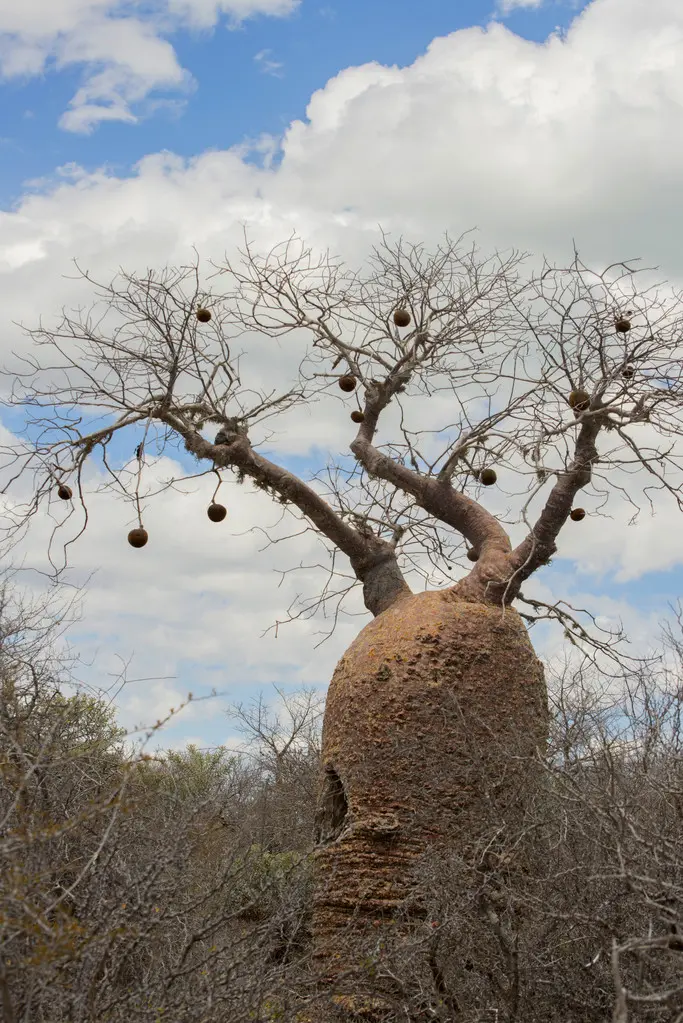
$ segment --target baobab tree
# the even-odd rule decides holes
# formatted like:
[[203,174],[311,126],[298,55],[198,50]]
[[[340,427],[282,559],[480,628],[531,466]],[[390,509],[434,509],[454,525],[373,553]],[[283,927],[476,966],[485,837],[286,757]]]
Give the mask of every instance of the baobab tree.
[[[79,270],[96,299],[90,312],[65,313],[57,327],[26,327],[34,344],[15,380],[10,401],[26,411],[25,437],[5,452],[9,488],[30,475],[33,495],[25,509],[13,507],[10,537],[16,536],[46,502],[63,500],[86,527],[88,458],[102,458],[112,488],[135,501],[138,520],[128,539],[137,548],[147,544],[140,484],[146,458],[178,442],[200,463],[197,472],[248,479],[329,542],[333,576],[341,552],[353,574],[341,597],[361,583],[365,608],[373,616],[338,663],[329,687],[323,730],[323,767],[317,816],[314,939],[321,983],[329,992],[325,1018],[382,1018],[402,980],[376,967],[383,944],[429,923],[414,892],[422,855],[444,845],[486,865],[513,832],[532,794],[547,737],[548,712],[543,670],[526,628],[542,618],[556,619],[575,647],[619,658],[620,634],[589,625],[571,605],[524,597],[521,586],[556,554],[562,529],[585,518],[576,498],[584,489],[596,515],[615,501],[637,503],[623,475],[638,469],[648,477],[647,499],[681,501],[677,441],[681,401],[678,300],[640,284],[630,261],[593,272],[580,259],[521,278],[522,253],[484,258],[461,238],[426,256],[421,246],[390,245],[384,234],[364,273],[351,273],[327,253],[318,258],[294,237],[261,258],[246,239],[239,266],[225,259],[204,281],[199,263],[136,275],[123,271],[108,285]],[[327,493],[261,454],[255,433],[262,421],[302,405],[335,397],[352,406],[348,439],[353,465],[327,467]],[[297,330],[311,339],[293,387],[249,403],[232,346],[245,331],[277,337]],[[420,550],[451,584],[413,593],[404,576]],[[115,464],[116,440],[126,429],[136,437],[136,458]],[[433,428],[410,416],[428,417],[427,396],[448,410],[449,421]],[[401,413],[394,442],[378,444],[378,430],[396,409]],[[514,510],[491,513],[485,505],[501,490]],[[215,493],[207,514],[217,523],[226,515]]]

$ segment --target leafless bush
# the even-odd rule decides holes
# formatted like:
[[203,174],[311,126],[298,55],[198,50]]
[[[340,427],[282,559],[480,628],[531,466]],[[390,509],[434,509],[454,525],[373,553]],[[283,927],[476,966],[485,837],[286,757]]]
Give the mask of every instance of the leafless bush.
[[[45,603],[28,604],[7,583],[0,593],[0,757],[0,1003],[7,1023],[161,1020],[305,1023],[316,1019],[316,993],[310,959],[311,847],[319,760],[321,699],[309,690],[282,697],[287,720],[271,714],[263,700],[231,710],[251,742],[245,754],[190,749],[147,760],[126,753],[106,701],[81,694],[67,698],[57,691],[69,681],[70,664],[55,647],[64,617]],[[506,829],[493,819],[488,837],[469,861],[446,850],[421,863],[415,885],[427,912],[422,922],[397,914],[393,942],[382,927],[367,965],[369,978],[393,978],[396,1001],[388,1020],[603,1023],[683,1021],[683,766],[681,750],[679,673],[647,669],[630,676],[616,698],[596,675],[566,670],[550,678],[552,729],[541,781],[520,822]],[[670,630],[669,645],[680,656],[681,644]]]
[[[5,586],[0,603],[0,678],[3,694],[0,722],[0,1003],[7,1023],[135,1019],[255,1019],[266,993],[295,968],[309,900],[307,862],[305,855],[270,855],[254,841],[256,814],[267,779],[236,756],[225,760],[224,752],[169,754],[159,762],[126,756],[106,702],[79,694],[65,699],[57,689],[68,681],[68,664],[58,656],[53,639],[57,628],[48,603],[28,606]],[[273,836],[260,830],[267,846]]]
[[247,708],[240,704],[232,708],[231,715],[239,721],[239,729],[246,737],[258,771],[265,780],[259,791],[257,814],[260,822],[260,844],[265,844],[265,833],[270,835],[270,851],[304,851],[310,847],[314,826],[320,756],[321,727],[325,700],[321,694],[304,687],[294,694],[287,694],[278,687],[274,687],[283,705],[284,721],[268,712],[262,694]]

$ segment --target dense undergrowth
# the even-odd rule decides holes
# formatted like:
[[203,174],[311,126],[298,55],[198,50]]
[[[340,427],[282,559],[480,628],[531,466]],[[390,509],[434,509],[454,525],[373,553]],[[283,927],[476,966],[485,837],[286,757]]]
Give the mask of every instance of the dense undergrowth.
[[[317,992],[311,958],[312,846],[320,754],[320,705],[309,690],[287,697],[289,731],[260,704],[257,712],[233,709],[252,745],[240,754],[195,749],[155,757],[127,751],[112,708],[102,695],[62,695],[61,689],[74,686],[72,667],[59,653],[59,621],[48,603],[29,605],[7,584],[0,599],[0,1005],[5,1023],[234,1023],[315,1020]],[[472,863],[443,853],[422,864],[416,884],[428,907],[427,920],[408,933],[397,922],[395,943],[381,938],[368,965],[368,986],[379,971],[395,979],[394,1020],[597,1023],[683,1020],[683,764],[680,725],[681,690],[675,673],[650,670],[627,677],[619,699],[610,700],[594,671],[548,675],[553,707],[552,737],[542,781],[517,834],[501,831],[494,813],[486,840]]]

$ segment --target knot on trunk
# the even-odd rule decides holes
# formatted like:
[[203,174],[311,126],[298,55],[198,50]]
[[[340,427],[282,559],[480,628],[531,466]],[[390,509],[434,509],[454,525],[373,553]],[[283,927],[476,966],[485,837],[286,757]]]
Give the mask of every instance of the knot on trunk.
[[241,438],[248,439],[248,430],[245,424],[236,417],[232,417],[221,427],[215,437],[214,444],[219,445],[228,445],[234,443],[234,441]]

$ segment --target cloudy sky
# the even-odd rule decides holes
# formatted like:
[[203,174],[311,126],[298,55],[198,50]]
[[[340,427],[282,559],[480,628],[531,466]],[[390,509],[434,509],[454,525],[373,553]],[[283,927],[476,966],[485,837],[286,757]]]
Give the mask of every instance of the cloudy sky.
[[[117,271],[186,263],[195,245],[203,261],[236,255],[244,224],[261,252],[296,232],[312,246],[339,254],[354,268],[362,265],[383,230],[431,246],[474,228],[481,251],[516,249],[531,253],[531,268],[543,258],[568,262],[574,240],[585,263],[600,269],[613,261],[638,257],[674,290],[683,283],[683,203],[683,8],[678,0],[523,0],[365,0],[153,0],[0,0],[0,336],[5,362],[31,347],[23,329],[90,300],[86,286],[74,278],[72,259],[104,281]],[[89,579],[80,622],[70,637],[87,661],[79,675],[92,684],[108,686],[124,664],[131,682],[115,699],[121,725],[152,724],[187,694],[206,695],[214,686],[223,696],[189,707],[154,743],[163,746],[234,744],[234,728],[222,712],[228,702],[246,701],[274,682],[292,690],[304,683],[324,690],[337,660],[369,617],[356,589],[331,639],[316,647],[331,625],[321,614],[268,631],[300,595],[310,601],[325,581],[326,551],[310,533],[269,547],[258,526],[279,537],[294,531],[263,494],[225,482],[221,493],[230,513],[220,526],[209,523],[204,512],[214,486],[206,478],[149,502],[144,519],[152,539],[143,552],[129,548],[124,537],[135,521],[131,507],[104,494],[91,497],[89,530],[69,549],[69,579],[75,586]],[[681,527],[674,502],[659,501],[654,519],[647,508],[631,526],[632,509],[615,497],[606,517],[594,515],[562,535],[558,558],[524,590],[547,599],[562,597],[626,626],[636,651],[644,651],[681,592],[683,546],[671,541]],[[347,418],[326,410],[303,413],[266,446],[287,466],[308,477],[352,440]],[[245,343],[245,365],[260,385],[295,378],[301,351],[253,336]],[[22,552],[23,564],[44,569],[49,522],[38,518]],[[189,471],[171,451],[153,470],[159,479]],[[532,633],[541,654],[557,652],[561,631]],[[4,444],[22,424],[16,410],[1,415]]]

